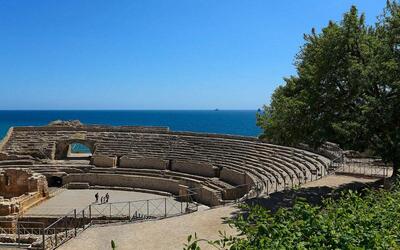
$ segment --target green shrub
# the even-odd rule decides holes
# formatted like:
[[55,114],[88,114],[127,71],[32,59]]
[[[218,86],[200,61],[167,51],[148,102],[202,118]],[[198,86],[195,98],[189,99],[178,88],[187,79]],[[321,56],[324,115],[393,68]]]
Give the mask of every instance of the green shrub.
[[281,208],[274,214],[259,206],[243,206],[246,216],[241,215],[229,223],[240,231],[240,236],[232,236],[222,235],[219,241],[209,241],[196,237],[190,237],[184,249],[190,250],[199,249],[199,241],[205,241],[219,249],[400,249],[400,192],[398,188],[392,191],[382,190],[369,190],[362,194],[357,192],[349,191],[336,200],[326,199],[321,206],[313,206],[302,200],[298,200],[292,208]]

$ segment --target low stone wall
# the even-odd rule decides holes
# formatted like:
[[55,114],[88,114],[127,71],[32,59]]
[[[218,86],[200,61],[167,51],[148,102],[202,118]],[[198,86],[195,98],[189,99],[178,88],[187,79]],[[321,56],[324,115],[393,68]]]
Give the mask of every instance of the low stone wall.
[[220,178],[221,180],[233,185],[242,185],[246,183],[246,175],[245,173],[234,170],[233,169],[223,168],[220,173]]
[[242,197],[248,192],[248,188],[245,186],[241,187],[238,187],[229,189],[225,189],[223,192],[223,197],[221,197],[225,200],[234,200],[238,199]]
[[22,213],[32,207],[40,203],[48,198],[48,196],[44,196],[40,193],[35,193],[31,195],[30,195],[25,199],[21,201],[20,202],[20,214],[22,211]]
[[36,192],[34,193],[26,194],[19,197],[13,198],[9,200],[6,200],[0,201],[0,216],[4,216],[16,214],[20,214],[22,213],[31,207],[47,199],[49,197],[47,196],[43,196],[42,193]]
[[94,155],[96,156],[92,156],[91,160],[93,165],[97,166],[98,167],[108,167],[115,168],[117,164],[117,157],[115,156],[110,156],[98,155]]
[[89,189],[90,187],[89,183],[85,182],[70,182],[69,184],[68,182],[67,188],[70,189]]
[[155,158],[132,158],[125,156],[124,156],[120,158],[119,167],[124,168],[148,169],[156,169],[163,170],[167,169],[168,164],[168,160],[164,160]]
[[175,180],[154,177],[140,176],[129,175],[107,174],[89,174],[71,174],[67,176],[63,177],[63,183],[67,184],[71,182],[87,182],[92,186],[97,185],[115,187],[126,187],[139,188],[153,190],[158,190],[168,192],[177,195],[179,192],[179,182]]
[[221,204],[221,203],[216,191],[208,187],[204,186],[202,186],[198,192],[198,202],[210,206],[217,206]]
[[44,175],[36,173],[29,169],[19,168],[8,168],[4,169],[0,169],[0,196],[7,198],[19,197],[24,194],[28,193],[37,192],[45,196],[48,194],[48,186],[46,178]]
[[210,177],[215,177],[216,175],[216,170],[217,168],[207,163],[199,163],[195,162],[181,161],[173,160],[172,163],[171,170],[179,172],[187,173],[201,176]]

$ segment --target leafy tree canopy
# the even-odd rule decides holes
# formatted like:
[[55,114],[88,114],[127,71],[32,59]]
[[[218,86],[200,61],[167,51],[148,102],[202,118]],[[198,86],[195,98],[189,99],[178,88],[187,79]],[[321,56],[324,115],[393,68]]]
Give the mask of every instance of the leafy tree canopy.
[[351,7],[350,11],[344,14],[343,18],[339,23],[331,22],[318,33],[313,28],[312,33],[304,36],[305,42],[297,56],[295,64],[298,74],[284,79],[285,84],[276,89],[269,105],[264,106],[264,112],[257,115],[257,123],[264,131],[261,138],[274,143],[289,145],[296,145],[303,142],[316,147],[327,141],[336,142],[346,149],[369,150],[382,157],[385,161],[394,163],[396,175],[400,162],[400,8],[398,1],[389,2],[374,26],[366,25],[364,15],[359,14],[355,6]]

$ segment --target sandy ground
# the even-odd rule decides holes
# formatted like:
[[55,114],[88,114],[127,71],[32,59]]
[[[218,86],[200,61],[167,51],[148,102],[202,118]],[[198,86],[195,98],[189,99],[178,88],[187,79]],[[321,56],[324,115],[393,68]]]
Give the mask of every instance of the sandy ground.
[[[238,210],[233,206],[228,206],[219,208],[202,211],[186,215],[155,221],[151,221],[132,224],[101,226],[95,226],[85,231],[76,238],[62,245],[59,249],[67,250],[84,249],[89,250],[96,249],[100,250],[111,249],[110,241],[115,240],[118,250],[129,249],[129,250],[136,249],[140,250],[145,249],[172,249],[182,249],[187,240],[187,236],[196,232],[199,238],[214,239],[218,238],[218,231],[225,231],[229,234],[234,234],[237,232],[228,226],[223,219]],[[202,249],[214,249],[207,245],[203,245]]]
[[334,188],[346,184],[357,182],[365,183],[374,182],[378,180],[379,178],[372,177],[370,178],[366,178],[354,176],[338,175],[331,175],[320,179],[316,181],[310,182],[302,185],[302,188],[317,187],[321,187],[325,186]]
[[[156,221],[151,221],[133,224],[100,226],[90,228],[82,233],[76,238],[71,240],[60,247],[59,249],[66,250],[71,250],[84,248],[87,250],[97,249],[101,250],[106,249],[111,249],[109,241],[114,240],[119,250],[128,249],[150,250],[163,249],[182,249],[186,242],[187,236],[196,232],[200,238],[213,239],[218,238],[218,231],[225,231],[229,234],[236,234],[237,232],[226,224],[224,218],[229,217],[239,210],[234,206],[227,206],[194,213],[182,216]],[[346,184],[358,182],[366,183],[376,181],[376,178],[362,178],[349,176],[333,175],[306,184],[302,186],[303,188],[324,187],[329,187],[334,188]],[[215,249],[207,245],[202,245],[202,249]]]
[[[168,198],[167,205],[174,203],[172,198],[154,194],[130,191],[108,190],[84,189],[86,190],[66,190],[32,208],[27,211],[24,215],[62,215],[68,213],[74,209],[80,210],[86,207],[90,204],[93,204],[93,212],[97,211],[108,210],[109,204],[100,205],[100,204],[94,205],[95,200],[94,195],[99,192],[99,199],[107,193],[110,195],[109,203],[112,203],[126,201],[135,201],[151,199],[156,199],[150,203],[152,209],[156,207],[164,208],[164,199]],[[122,212],[128,212],[128,206],[122,205],[113,205],[111,209],[118,209]],[[132,204],[132,209],[133,211],[134,204]]]

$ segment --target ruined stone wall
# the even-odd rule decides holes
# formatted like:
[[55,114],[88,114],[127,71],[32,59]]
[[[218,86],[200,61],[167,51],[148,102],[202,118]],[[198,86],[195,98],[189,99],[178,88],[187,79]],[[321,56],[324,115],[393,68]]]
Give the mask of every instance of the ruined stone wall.
[[30,207],[47,198],[49,194],[46,177],[38,173],[34,173],[28,169],[10,168],[12,169],[4,169],[0,170],[0,196],[2,197],[0,200],[0,216],[2,216],[21,213]]
[[20,196],[27,193],[37,192],[42,193],[48,193],[47,186],[47,181],[44,175],[37,174],[28,169],[4,169],[0,171],[0,196],[1,196],[7,199]]

